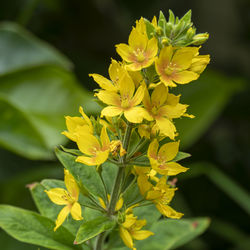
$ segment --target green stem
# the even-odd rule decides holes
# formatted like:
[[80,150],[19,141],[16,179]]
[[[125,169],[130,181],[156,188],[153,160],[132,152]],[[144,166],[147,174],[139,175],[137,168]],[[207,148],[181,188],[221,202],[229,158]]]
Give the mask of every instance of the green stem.
[[[109,216],[113,215],[115,212],[115,207],[120,195],[122,179],[123,177],[126,165],[126,153],[124,156],[120,157],[120,159],[119,161],[122,165],[122,167],[119,167],[118,170],[114,185],[111,193],[110,204],[109,202],[108,210],[107,212]],[[128,122],[127,126],[123,140],[123,148],[127,151],[129,144],[131,134],[132,130],[132,124]],[[105,233],[102,233],[98,235],[96,242],[95,250],[102,250],[103,248],[103,243],[105,239]]]
[[[126,165],[125,163],[126,161],[126,154],[120,158],[120,162],[122,165],[123,166],[119,168],[118,171],[111,195],[111,197],[108,210],[108,214],[110,215],[114,214],[115,210],[115,207],[120,194],[120,190],[122,178],[123,177]],[[123,148],[127,151],[131,134],[132,130],[132,124],[128,123],[125,133],[123,141]]]
[[102,233],[97,236],[96,244],[94,250],[102,250],[103,246],[103,244],[105,237],[105,232]]

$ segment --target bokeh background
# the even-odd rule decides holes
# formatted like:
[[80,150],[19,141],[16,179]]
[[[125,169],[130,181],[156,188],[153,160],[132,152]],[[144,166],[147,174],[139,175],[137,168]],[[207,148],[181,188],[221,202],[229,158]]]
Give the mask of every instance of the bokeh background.
[[[95,114],[98,109],[89,92],[98,86],[88,77],[88,73],[98,73],[106,75],[111,58],[120,59],[115,52],[114,44],[127,41],[127,37],[135,20],[143,16],[151,20],[154,15],[158,16],[161,9],[167,17],[169,8],[179,17],[183,16],[188,10],[192,9],[192,19],[199,32],[210,32],[210,38],[201,50],[202,54],[211,54],[211,62],[206,71],[198,80],[181,88],[182,96],[182,103],[190,104],[189,112],[198,117],[192,120],[184,119],[177,123],[182,140],[183,150],[192,154],[191,158],[183,161],[184,165],[190,167],[189,171],[178,178],[178,190],[173,206],[179,211],[183,211],[186,217],[206,216],[211,218],[211,224],[208,230],[200,237],[180,248],[198,250],[221,249],[250,250],[250,225],[249,221],[250,207],[249,189],[250,161],[250,40],[250,2],[246,0],[212,0],[208,1],[194,0],[187,1],[181,0],[155,1],[129,0],[71,0],[42,0],[1,0],[0,5],[0,189],[0,203],[9,204],[29,209],[35,208],[28,190],[24,185],[47,178],[62,178],[62,168],[53,155],[53,149],[56,145],[68,143],[60,133],[65,128],[63,115],[76,115],[80,104],[90,114]],[[1,248],[5,250],[20,249],[37,249],[37,247],[19,243],[0,230]]]

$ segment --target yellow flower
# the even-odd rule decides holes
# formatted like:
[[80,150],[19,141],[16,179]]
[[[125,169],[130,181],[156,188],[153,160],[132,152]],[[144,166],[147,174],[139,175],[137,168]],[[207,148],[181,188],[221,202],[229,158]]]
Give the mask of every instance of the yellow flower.
[[161,133],[173,140],[176,135],[176,129],[174,123],[173,125],[172,119],[179,118],[182,116],[186,116],[193,117],[185,113],[187,109],[188,105],[186,105],[179,103],[180,95],[176,96],[168,92],[168,88],[161,84],[154,88],[150,98],[149,91],[145,88],[145,90],[143,102],[144,106],[147,111],[149,115],[151,120],[155,119],[156,123],[156,127],[160,130]]
[[159,181],[156,185],[152,190],[148,191],[147,196],[147,200],[152,200],[159,212],[165,216],[171,218],[176,219],[180,219],[183,215],[183,214],[176,211],[168,205],[170,203],[174,196],[174,194],[177,189],[178,188],[172,188],[167,184],[166,183],[166,178],[164,175]]
[[80,114],[81,112],[82,117],[73,117],[67,116],[65,117],[66,121],[66,124],[68,131],[65,131],[61,133],[71,140],[76,142],[78,131],[84,131],[87,133],[93,133],[93,126],[90,120],[83,110],[81,106],[79,109]]
[[126,44],[120,44],[116,45],[117,52],[122,58],[122,59],[128,63],[127,68],[128,70],[133,71],[138,71],[142,69],[143,68],[149,67],[154,61],[158,51],[158,42],[156,38],[154,37],[149,40],[146,31],[146,26],[143,18],[140,19],[140,20],[136,22],[136,27],[132,29],[132,30],[129,36],[128,45]]
[[[117,202],[115,207],[115,211],[119,211],[122,207],[123,206],[123,202],[124,202],[122,197],[120,197],[120,198]],[[98,197],[99,201],[101,206],[106,210],[107,208],[106,204],[101,197]],[[110,196],[108,193],[107,197],[109,202],[110,202]]]
[[143,175],[143,173],[138,176],[137,181],[139,189],[141,193],[145,198],[147,200],[149,200],[153,202],[160,213],[167,217],[177,219],[181,218],[184,214],[177,212],[172,208],[169,205],[174,196],[174,194],[177,189],[178,188],[172,188],[167,184],[166,183],[166,178],[165,176],[158,180],[156,185],[155,186],[150,182],[149,181],[149,177],[144,173]]
[[138,107],[142,100],[144,95],[144,86],[139,86],[135,93],[135,85],[132,79],[126,72],[120,80],[119,79],[120,94],[114,92],[103,90],[99,91],[96,95],[100,100],[106,104],[111,105],[104,108],[101,112],[102,116],[112,117],[124,114],[125,118],[130,122],[135,123],[141,123],[143,119],[147,117],[147,112],[142,107]]
[[182,172],[185,172],[189,169],[182,166],[179,163],[171,161],[176,157],[179,149],[179,141],[175,142],[166,143],[160,147],[159,151],[158,152],[159,144],[155,138],[150,144],[148,150],[148,157],[150,161],[152,168],[156,171],[161,174],[170,176],[175,175],[176,175]]
[[90,74],[88,75],[93,77],[93,78],[98,84],[101,88],[108,91],[112,91],[117,92],[119,89],[119,80],[123,75],[125,70],[122,64],[112,59],[111,63],[109,67],[109,75],[111,80],[108,79],[98,74]]
[[133,239],[138,240],[143,240],[154,234],[153,232],[146,230],[141,230],[142,227],[146,225],[146,220],[137,220],[137,217],[135,216],[131,213],[132,209],[128,209],[125,217],[125,221],[121,224],[119,229],[120,233],[120,236],[126,246],[134,250],[135,250]]
[[79,203],[76,201],[78,201],[79,193],[79,188],[75,180],[68,170],[64,170],[64,180],[67,190],[66,190],[62,188],[54,188],[49,190],[45,190],[45,191],[52,202],[58,205],[65,205],[65,206],[60,212],[58,215],[56,222],[56,227],[55,225],[54,231],[56,231],[62,224],[65,220],[69,213],[71,213],[73,219],[76,220],[82,220],[83,218],[81,215],[81,207]]
[[106,127],[103,127],[101,131],[100,140],[100,142],[94,135],[87,133],[78,133],[77,141],[76,142],[80,151],[87,156],[77,156],[76,161],[90,166],[95,165],[99,165],[106,161],[108,157],[110,150],[110,142],[109,138],[107,134]]
[[[205,60],[201,60],[202,58],[201,56],[197,56],[199,49],[198,47],[186,47],[178,49],[174,48],[171,46],[167,46],[162,49],[159,56],[155,61],[156,70],[160,77],[161,82],[165,84],[165,86],[176,87],[175,83],[184,84],[188,83],[198,78],[201,71],[194,69],[200,67],[204,70],[206,66],[209,61],[209,56],[207,55],[205,56]],[[191,64],[195,64],[194,68]]]

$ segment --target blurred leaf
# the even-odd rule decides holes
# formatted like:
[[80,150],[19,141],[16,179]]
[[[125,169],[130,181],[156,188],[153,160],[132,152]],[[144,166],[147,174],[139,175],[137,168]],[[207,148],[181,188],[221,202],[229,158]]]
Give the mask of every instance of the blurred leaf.
[[250,194],[246,191],[237,183],[228,176],[221,171],[216,167],[214,165],[207,162],[196,162],[198,163],[189,164],[188,168],[190,168],[189,174],[184,175],[179,178],[191,178],[196,177],[202,174],[205,174],[216,186],[222,190],[233,200],[240,206],[249,214],[250,214]]
[[204,232],[209,225],[210,221],[208,218],[195,218],[191,219],[173,220],[169,219],[165,220],[161,220],[153,224],[153,226],[149,229],[156,234],[142,241],[137,241],[136,245],[138,249],[149,250],[162,250],[173,249],[178,247],[188,242]]
[[62,164],[74,177],[78,183],[81,190],[83,194],[87,191],[95,196],[100,197],[104,200],[106,200],[105,187],[104,189],[103,183],[99,175],[96,170],[96,166],[88,166],[81,163],[79,163],[75,161],[76,157],[68,153],[66,153],[56,148],[56,154],[59,160]]
[[77,249],[81,249],[81,247],[73,245],[73,235],[71,234],[62,226],[55,232],[53,230],[54,226],[54,222],[49,219],[38,214],[34,212],[10,206],[6,205],[0,205],[0,227],[2,228],[9,234],[16,239],[20,241],[41,246],[53,249],[63,250],[62,249],[68,250]]
[[[76,113],[80,105],[86,106],[90,101],[90,96],[79,87],[74,76],[70,73],[62,69],[55,66],[41,66],[43,67],[34,68],[27,70],[10,74],[0,77],[1,84],[0,85],[0,117],[2,121],[0,128],[0,142],[4,147],[17,153],[32,159],[47,159],[52,158],[52,150],[55,146],[66,142],[66,138],[61,133],[65,128],[65,124],[64,115]],[[87,111],[93,110],[91,104],[88,104],[89,109],[83,108]]]
[[185,148],[189,147],[195,143],[206,131],[223,110],[227,103],[229,102],[232,95],[236,93],[243,88],[244,83],[242,79],[230,77],[227,77],[221,74],[214,72],[210,71],[206,71],[197,81],[191,83],[187,86],[183,85],[176,88],[177,93],[182,93],[181,99],[181,103],[190,105],[187,112],[196,116],[194,119],[182,119],[176,120],[177,131],[179,132],[181,140],[181,146]]
[[22,70],[28,68],[45,64],[52,64],[61,66],[65,68],[65,69],[69,69],[73,67],[72,63],[63,55],[51,46],[37,38],[29,32],[20,26],[15,23],[7,22],[0,23],[0,75],[16,71]]
[[187,158],[192,156],[191,155],[191,154],[179,151],[176,156],[173,160],[173,161],[177,161],[176,162]]
[[0,113],[1,124],[0,127],[0,145],[16,153],[31,159],[49,159],[53,158],[52,150],[55,146],[66,142],[66,138],[59,133],[65,129],[64,114],[71,115],[76,113],[81,104],[87,113],[96,111],[97,104],[91,101],[92,97],[88,92],[81,88],[74,76],[68,69],[71,67],[71,62],[54,49],[33,36],[15,24],[9,23],[5,23],[0,26]]
[[82,224],[77,233],[76,238],[75,240],[76,244],[80,244],[98,235],[103,232],[111,229],[115,226],[116,222],[107,217],[102,216],[86,222]]

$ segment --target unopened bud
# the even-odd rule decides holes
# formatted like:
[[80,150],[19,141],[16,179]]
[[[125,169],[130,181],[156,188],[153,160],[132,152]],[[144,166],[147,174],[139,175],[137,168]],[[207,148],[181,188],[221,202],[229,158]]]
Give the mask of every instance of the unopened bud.
[[191,27],[190,27],[187,32],[186,35],[187,40],[191,40],[195,34],[195,29]]
[[193,42],[194,40],[193,44],[196,45],[200,45],[204,43],[209,38],[209,34],[207,33],[200,33],[202,34],[198,34],[193,37]]
[[162,45],[166,46],[170,44],[170,42],[168,38],[163,38],[161,42],[162,44]]

